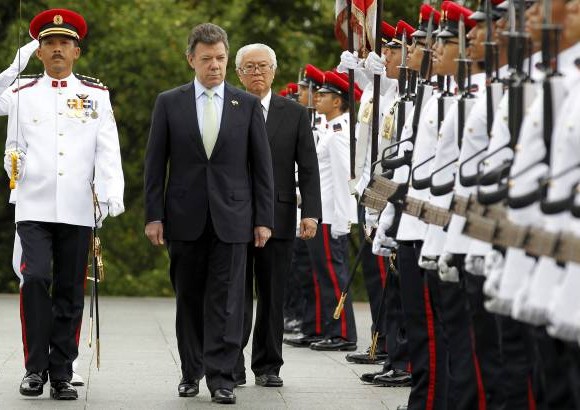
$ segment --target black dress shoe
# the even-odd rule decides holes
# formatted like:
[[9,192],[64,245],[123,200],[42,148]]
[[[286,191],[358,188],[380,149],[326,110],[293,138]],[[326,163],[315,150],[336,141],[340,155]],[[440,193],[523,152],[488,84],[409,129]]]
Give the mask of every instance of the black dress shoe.
[[47,380],[47,376],[46,373],[41,373],[27,372],[24,377],[20,385],[19,391],[21,395],[28,396],[38,396],[42,395],[43,391],[43,387]]
[[66,381],[51,381],[51,397],[56,400],[75,400],[79,397],[76,389],[70,382]]
[[366,351],[360,352],[356,352],[347,354],[346,357],[347,362],[359,364],[376,364],[384,362],[388,358],[388,354],[385,352],[376,352],[374,360],[370,356],[370,347]]
[[324,339],[320,336],[314,335],[300,335],[290,338],[284,338],[282,343],[295,347],[309,347],[312,343],[320,341]]
[[376,376],[373,381],[373,384],[381,386],[390,387],[404,387],[411,386],[411,374],[405,371],[397,369],[390,369],[387,373],[380,375]]
[[323,351],[354,351],[357,347],[356,342],[347,341],[339,337],[330,338],[317,342],[311,344],[310,347],[312,350]]
[[283,381],[278,375],[270,374],[262,374],[264,375],[256,376],[255,379],[255,384],[259,386],[266,387],[282,387],[283,385]]
[[236,397],[232,390],[227,389],[223,388],[220,388],[211,393],[212,401],[221,404],[235,404],[236,402]]
[[192,397],[196,396],[199,392],[199,380],[190,380],[183,378],[178,386],[178,392],[180,397]]
[[381,371],[369,373],[363,373],[360,378],[361,381],[365,383],[369,383],[372,384],[375,378],[376,377],[385,374],[385,373],[382,369]]

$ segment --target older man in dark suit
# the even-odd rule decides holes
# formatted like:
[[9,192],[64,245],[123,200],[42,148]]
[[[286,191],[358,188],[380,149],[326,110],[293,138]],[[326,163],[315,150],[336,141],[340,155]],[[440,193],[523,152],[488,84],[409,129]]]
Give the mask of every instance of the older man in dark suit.
[[[301,216],[299,234],[302,239],[311,239],[316,233],[318,222],[322,215],[321,210],[320,185],[316,150],[307,111],[304,107],[288,99],[273,94],[271,90],[277,63],[274,50],[263,44],[250,44],[240,49],[236,56],[237,73],[246,90],[260,98],[266,124],[272,157],[275,189],[274,212],[275,223],[272,238],[264,248],[249,248],[246,275],[246,297],[244,323],[244,337],[242,348],[247,344],[252,329],[253,287],[255,277],[257,299],[257,309],[253,340],[251,365],[257,385],[267,387],[279,387],[284,384],[278,373],[282,365],[283,315],[284,288],[290,267],[294,240],[296,233],[296,168],[301,199]],[[237,385],[245,383],[244,355],[241,348],[235,375]]]
[[160,94],[154,108],[145,162],[146,235],[154,245],[162,245],[166,238],[170,259],[170,275],[177,299],[176,328],[183,377],[178,388],[180,396],[193,397],[199,392],[199,381],[204,375],[214,403],[235,403],[233,371],[241,348],[244,305],[244,276],[248,244],[253,238],[255,247],[264,247],[274,224],[272,163],[260,100],[224,82],[228,57],[228,39],[224,30],[210,22],[195,27],[190,34],[186,58],[195,72],[195,81]]

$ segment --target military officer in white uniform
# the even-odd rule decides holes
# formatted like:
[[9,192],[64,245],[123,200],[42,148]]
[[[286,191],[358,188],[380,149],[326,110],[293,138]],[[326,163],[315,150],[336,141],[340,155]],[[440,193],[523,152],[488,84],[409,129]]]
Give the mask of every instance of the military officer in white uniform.
[[[38,14],[30,23],[30,34],[41,43],[35,55],[44,63],[44,74],[5,91],[0,97],[0,115],[8,115],[8,133],[6,143],[5,169],[17,183],[18,195],[16,201],[15,219],[22,246],[20,268],[23,278],[21,290],[21,321],[26,373],[20,386],[20,394],[27,396],[40,396],[44,386],[50,376],[52,398],[57,399],[77,399],[77,390],[70,384],[73,360],[78,356],[78,339],[84,303],[84,287],[91,230],[95,224],[92,183],[103,215],[117,216],[124,211],[123,198],[124,184],[117,131],[107,89],[99,83],[72,73],[73,65],[80,55],[79,42],[87,32],[86,22],[80,14],[64,9],[51,9]],[[16,176],[13,171],[13,161],[16,166]]]

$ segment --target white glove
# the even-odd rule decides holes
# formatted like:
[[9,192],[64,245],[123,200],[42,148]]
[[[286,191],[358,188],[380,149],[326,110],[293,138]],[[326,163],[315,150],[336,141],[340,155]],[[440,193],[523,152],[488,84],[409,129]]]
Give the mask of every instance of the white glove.
[[341,55],[341,61],[337,68],[337,72],[342,73],[348,73],[349,68],[350,69],[354,70],[354,79],[359,88],[364,89],[372,80],[372,73],[367,72],[364,68],[364,60],[358,58],[358,54],[357,50],[352,53],[348,51],[344,51]]
[[[109,214],[108,205],[107,203],[103,202],[99,202],[99,206],[101,214],[100,218],[97,221],[96,226],[98,229],[102,228],[103,222]],[[98,210],[97,212],[97,217],[98,215]]]
[[504,263],[505,263],[503,255],[498,250],[493,250],[485,256],[484,263],[484,272],[487,279],[484,284],[483,290],[485,294],[490,297],[495,297],[499,295],[499,289],[503,272]]
[[24,176],[26,153],[20,150],[9,150],[5,152],[4,161],[4,168],[10,178],[12,171],[12,153],[16,151],[18,155],[17,166],[17,173],[18,175],[17,180],[22,180],[23,176]]
[[505,264],[501,278],[501,282],[498,297],[504,304],[505,311],[499,313],[507,315],[511,315],[515,295],[519,289],[530,280],[533,269],[536,263],[535,259],[526,255],[524,249],[508,248],[506,253]]
[[373,51],[371,51],[368,55],[365,61],[364,65],[365,69],[366,69],[374,75],[381,75],[381,76],[385,74],[385,59]]
[[484,257],[475,255],[467,254],[465,260],[465,271],[473,275],[480,276],[484,276]]
[[373,240],[372,249],[372,253],[376,255],[386,257],[390,256],[393,250],[397,246],[397,242],[392,238],[385,235],[385,230],[378,229]]
[[438,266],[437,257],[427,256],[422,256],[421,254],[418,264],[422,269],[431,270],[438,270]]
[[39,46],[39,42],[36,40],[32,40],[32,41],[21,47],[16,54],[14,60],[10,66],[0,74],[0,88],[4,89],[11,85],[16,78],[26,67],[31,56],[36,50]]
[[390,229],[394,221],[395,215],[395,209],[394,204],[388,203],[386,207],[381,214],[378,223],[377,231],[381,231],[385,232]]
[[116,217],[123,213],[125,210],[123,203],[123,201],[117,198],[109,198],[108,203],[108,214],[112,217]]
[[365,208],[365,224],[367,229],[374,229],[378,227],[378,222],[380,214],[380,212],[376,210],[368,208]]
[[353,70],[362,68],[362,60],[359,60],[357,51],[351,52],[347,51],[343,51],[340,57],[340,63],[337,67],[337,72],[342,73],[347,73],[349,69]]
[[442,281],[447,282],[459,282],[459,273],[457,267],[448,265],[453,261],[453,255],[450,253],[445,253],[440,256],[438,263],[438,271],[439,277]]

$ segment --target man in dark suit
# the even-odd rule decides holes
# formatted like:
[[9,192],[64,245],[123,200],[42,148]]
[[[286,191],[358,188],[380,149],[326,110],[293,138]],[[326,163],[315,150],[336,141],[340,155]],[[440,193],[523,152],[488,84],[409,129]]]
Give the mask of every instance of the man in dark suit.
[[252,328],[253,294],[254,276],[257,296],[257,309],[252,348],[252,366],[256,385],[267,387],[279,387],[284,384],[278,373],[282,365],[283,317],[284,288],[290,267],[297,222],[296,165],[301,199],[301,217],[299,225],[299,234],[302,239],[309,239],[315,236],[321,212],[320,184],[316,151],[307,110],[299,104],[272,93],[271,87],[277,65],[275,51],[263,44],[250,44],[240,49],[236,56],[236,66],[239,78],[246,90],[260,98],[267,129],[273,165],[275,194],[274,207],[274,227],[272,238],[264,248],[249,248],[246,273],[246,292],[244,322],[244,336],[235,375],[237,384],[245,384],[245,373],[243,348],[248,342]]
[[248,244],[253,238],[255,247],[264,247],[274,225],[273,210],[274,191],[271,158],[261,105],[259,99],[224,82],[229,49],[226,31],[215,25],[206,23],[195,27],[188,38],[187,59],[196,74],[193,82],[162,93],[158,96],[153,113],[145,161],[145,181],[146,235],[154,245],[163,245],[166,238],[170,259],[170,276],[177,300],[176,330],[183,377],[178,388],[180,396],[193,397],[199,392],[199,380],[205,375],[213,402],[235,404],[233,371],[241,348],[244,307],[244,276]]

